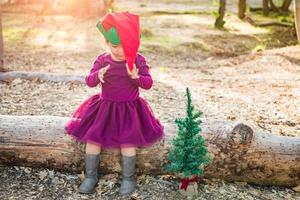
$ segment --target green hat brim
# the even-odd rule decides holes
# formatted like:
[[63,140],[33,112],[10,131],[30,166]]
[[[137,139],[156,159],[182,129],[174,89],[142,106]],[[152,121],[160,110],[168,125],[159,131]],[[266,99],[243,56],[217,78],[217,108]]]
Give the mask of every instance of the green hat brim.
[[102,33],[104,37],[114,45],[120,45],[121,43],[120,38],[115,27],[111,27],[108,31],[105,30],[102,24],[102,23],[101,19],[97,24],[96,27],[97,25],[98,30]]

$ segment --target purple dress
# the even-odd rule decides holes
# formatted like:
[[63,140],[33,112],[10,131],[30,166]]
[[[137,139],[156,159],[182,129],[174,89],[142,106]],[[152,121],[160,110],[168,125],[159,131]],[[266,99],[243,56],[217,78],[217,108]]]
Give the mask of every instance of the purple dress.
[[[149,68],[144,57],[138,53],[135,61],[136,66],[139,70],[139,79],[131,79],[128,75],[126,67],[126,61],[114,61],[110,54],[105,53],[98,56],[94,63],[89,75],[85,77],[86,84],[90,87],[95,87],[99,84],[102,88],[101,92],[91,96],[87,99],[76,109],[71,118],[65,126],[65,133],[72,136],[82,143],[90,143],[99,144],[104,148],[142,147],[148,147],[164,137],[164,128],[160,121],[155,117],[153,112],[146,100],[139,96],[139,87],[146,89],[150,89],[153,83],[152,77],[149,72]],[[104,75],[104,83],[100,83],[98,76],[99,69],[108,65],[111,65]]]

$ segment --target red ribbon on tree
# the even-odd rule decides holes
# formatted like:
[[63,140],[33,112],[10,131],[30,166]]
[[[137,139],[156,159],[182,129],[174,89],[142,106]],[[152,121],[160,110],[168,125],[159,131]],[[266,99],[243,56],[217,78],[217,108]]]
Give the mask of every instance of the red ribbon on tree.
[[198,182],[199,181],[199,177],[197,176],[192,177],[194,178],[185,178],[181,179],[181,185],[180,189],[182,189],[186,190],[188,185],[190,184],[188,183],[194,182]]

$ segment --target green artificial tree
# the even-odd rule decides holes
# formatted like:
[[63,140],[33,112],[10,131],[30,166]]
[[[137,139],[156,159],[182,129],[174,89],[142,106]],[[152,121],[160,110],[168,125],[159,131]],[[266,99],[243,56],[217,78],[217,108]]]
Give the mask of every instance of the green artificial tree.
[[205,139],[198,133],[201,133],[201,129],[200,124],[203,122],[199,119],[203,113],[199,111],[195,111],[195,109],[191,101],[191,95],[189,89],[190,88],[186,88],[187,104],[187,116],[184,118],[175,119],[175,123],[177,124],[179,130],[177,136],[173,138],[172,142],[172,146],[169,151],[168,156],[169,163],[164,166],[164,170],[171,172],[179,173],[181,177],[181,189],[186,189],[190,181],[191,182],[198,182],[198,176],[203,175],[203,166],[211,161],[211,157],[205,144]]

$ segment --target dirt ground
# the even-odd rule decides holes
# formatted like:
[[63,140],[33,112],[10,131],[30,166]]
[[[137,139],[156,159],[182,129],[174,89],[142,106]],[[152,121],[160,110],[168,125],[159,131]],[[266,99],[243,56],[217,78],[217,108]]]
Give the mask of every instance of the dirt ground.
[[[141,16],[142,38],[140,52],[147,57],[155,83],[151,91],[142,91],[142,95],[146,97],[157,115],[163,121],[174,121],[176,117],[183,116],[185,109],[184,89],[189,86],[192,93],[193,101],[204,114],[204,119],[221,119],[245,122],[257,130],[280,135],[300,137],[300,50],[296,43],[296,36],[293,28],[279,27],[258,28],[238,19],[235,14],[235,4],[230,2],[228,6],[229,13],[224,30],[217,30],[213,28],[214,18],[212,12],[217,6],[206,1],[184,0],[142,1],[118,1],[115,5],[116,10],[126,10],[138,12]],[[38,71],[62,74],[87,74],[95,57],[107,49],[102,37],[96,28],[97,18],[81,19],[66,15],[42,16],[21,13],[21,8],[5,8],[3,13],[4,53],[5,71]],[[0,83],[0,114],[11,115],[47,115],[70,116],[79,103],[98,90],[70,84],[58,84],[17,79],[11,83]],[[206,189],[202,189],[198,199],[295,199],[300,196],[286,188],[259,187],[236,183],[223,183],[217,186],[208,185]],[[27,192],[36,190],[35,182],[42,170],[13,167],[1,167],[0,177],[10,181],[10,176],[16,180],[21,177],[17,182],[8,182],[0,185],[0,191],[5,191],[0,199],[16,199]],[[36,186],[41,187],[36,198],[49,199],[56,191],[54,172],[47,171],[44,181],[40,181]],[[56,199],[83,199],[88,197],[75,195],[76,187],[79,183],[77,175],[59,174],[57,179],[63,179],[62,184],[66,183],[70,189]],[[176,192],[176,188],[154,184],[153,191],[163,190],[170,193],[164,199],[183,199]],[[153,199],[142,192],[152,193],[142,181],[141,188],[133,199]],[[114,188],[111,192],[103,193],[104,197],[113,198],[118,185],[114,180],[109,186],[100,186]],[[17,185],[26,184],[31,183],[18,193]],[[270,19],[251,14],[254,19]],[[191,12],[197,11],[197,14],[179,14],[186,11]],[[158,177],[147,177],[155,182]],[[250,1],[254,5],[258,5],[258,1]],[[45,196],[38,196],[44,192]]]
[[[72,174],[59,172],[45,169],[35,169],[24,167],[0,167],[0,177],[2,181],[0,185],[0,198],[5,200],[12,199],[57,199],[61,200],[70,199],[103,199],[107,200],[111,199],[141,200],[159,200],[163,199],[176,200],[186,199],[186,197],[178,193],[178,181],[167,176],[155,176],[143,175],[137,177],[137,184],[138,190],[130,196],[122,197],[118,196],[118,190],[120,186],[119,178],[118,174],[107,174],[101,177],[100,181],[95,194],[89,195],[82,195],[77,192],[80,181],[80,176]],[[199,185],[199,194],[193,199],[202,200],[222,200],[226,199],[249,200],[254,200],[258,199],[265,200],[284,200],[299,199],[299,195],[290,189],[282,187],[264,187],[252,185],[243,182],[231,183],[226,183],[222,181],[214,181],[204,180]]]

